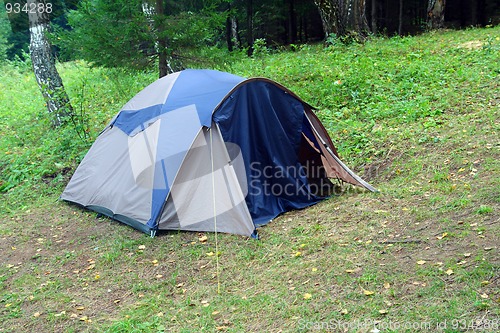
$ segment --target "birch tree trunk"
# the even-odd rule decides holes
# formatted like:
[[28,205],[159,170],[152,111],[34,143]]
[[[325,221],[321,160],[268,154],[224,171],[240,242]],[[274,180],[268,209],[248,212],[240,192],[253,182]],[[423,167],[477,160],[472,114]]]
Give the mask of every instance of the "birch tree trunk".
[[314,0],[314,2],[318,8],[322,21],[324,32],[326,37],[333,33],[340,37],[343,37],[349,35],[354,35],[358,38],[364,39],[367,35],[369,29],[366,14],[366,0]]
[[52,122],[55,127],[59,126],[63,123],[65,118],[73,115],[73,109],[70,103],[69,97],[65,91],[61,78],[55,66],[55,59],[52,53],[51,44],[46,35],[50,28],[49,14],[44,0],[27,0],[28,8],[36,8],[36,10],[29,10],[28,13],[30,36],[30,46],[29,46],[33,69],[37,82],[47,106],[49,114],[53,115]]
[[429,0],[428,5],[427,12],[428,16],[427,25],[429,29],[438,29],[444,27],[444,17],[446,0]]
[[241,45],[241,41],[239,36],[238,27],[238,22],[232,11],[231,3],[228,3],[227,11],[228,15],[226,19],[226,40],[229,53],[232,52],[234,48],[240,49]]

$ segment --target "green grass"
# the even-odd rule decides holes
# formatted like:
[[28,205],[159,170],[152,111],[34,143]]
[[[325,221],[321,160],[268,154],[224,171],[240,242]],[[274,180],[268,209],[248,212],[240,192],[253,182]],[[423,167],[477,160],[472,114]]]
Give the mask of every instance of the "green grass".
[[344,194],[304,210],[287,213],[259,230],[262,240],[257,241],[232,235],[218,235],[219,272],[215,255],[215,234],[209,234],[207,243],[199,243],[199,233],[164,233],[153,239],[129,227],[57,201],[58,195],[99,131],[129,98],[155,79],[156,74],[89,68],[82,62],[63,64],[58,66],[75,108],[81,113],[80,139],[73,125],[53,131],[30,69],[5,65],[0,76],[0,128],[4,134],[0,140],[0,252],[0,332],[309,332],[369,332],[376,321],[382,332],[462,332],[465,324],[483,332],[497,332],[500,313],[500,189],[500,103],[500,28],[437,32],[415,37],[374,39],[363,45],[303,45],[291,51],[264,50],[250,60],[239,54],[218,56],[212,67],[244,76],[265,76],[280,82],[316,107],[344,161],[381,190],[376,195],[347,187]]

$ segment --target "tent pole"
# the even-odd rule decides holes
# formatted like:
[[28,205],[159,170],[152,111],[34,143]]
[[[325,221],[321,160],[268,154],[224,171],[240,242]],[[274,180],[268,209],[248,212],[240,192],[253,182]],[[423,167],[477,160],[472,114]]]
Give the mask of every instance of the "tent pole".
[[215,237],[215,247],[216,265],[217,287],[217,294],[220,294],[220,278],[219,255],[218,245],[217,222],[217,216],[215,192],[214,158],[213,149],[213,141],[212,128],[208,128],[209,132],[210,140],[211,167],[212,179],[212,184],[213,206],[214,229]]

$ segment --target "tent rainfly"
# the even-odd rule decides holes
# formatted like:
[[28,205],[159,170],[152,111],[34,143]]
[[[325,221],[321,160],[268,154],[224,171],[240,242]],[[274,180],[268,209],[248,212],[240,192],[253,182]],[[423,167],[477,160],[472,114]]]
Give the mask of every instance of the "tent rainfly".
[[63,200],[75,203],[129,225],[153,236],[159,230],[215,231],[257,237],[256,228],[267,223],[281,213],[310,206],[330,196],[333,185],[328,178],[334,178],[375,191],[373,187],[364,181],[341,162],[326,130],[313,112],[313,108],[289,90],[274,81],[262,78],[247,79],[227,73],[210,70],[185,70],[162,77],[141,91],[124,106],[100,134],[78,167],[61,196]]

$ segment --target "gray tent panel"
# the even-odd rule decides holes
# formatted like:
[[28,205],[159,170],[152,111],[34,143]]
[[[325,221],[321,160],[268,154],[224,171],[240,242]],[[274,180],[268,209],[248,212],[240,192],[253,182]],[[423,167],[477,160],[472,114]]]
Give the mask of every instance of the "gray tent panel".
[[152,196],[151,188],[137,185],[131,167],[128,143],[129,137],[118,128],[113,127],[106,130],[98,137],[81,163],[61,197],[64,200],[74,202],[86,207],[105,207],[108,212],[125,216],[144,224],[150,219],[151,200]]
[[[245,196],[239,183],[246,183],[246,180],[238,180],[235,166],[240,167],[244,164],[238,161],[241,157],[235,156],[232,161],[217,127],[214,123],[211,130],[205,128],[200,132],[188,153],[172,188],[159,223],[159,229],[202,231],[214,231],[238,234],[249,236],[254,232],[254,226],[245,201]],[[241,175],[246,173],[237,172]]]

